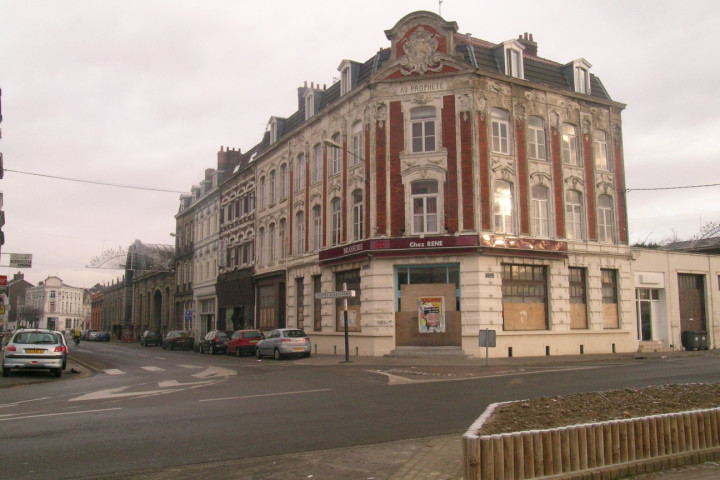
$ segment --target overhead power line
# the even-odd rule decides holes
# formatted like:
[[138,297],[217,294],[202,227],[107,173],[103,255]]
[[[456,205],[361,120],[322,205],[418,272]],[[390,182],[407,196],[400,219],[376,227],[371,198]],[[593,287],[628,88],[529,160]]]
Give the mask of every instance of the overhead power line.
[[4,171],[22,174],[42,177],[60,180],[71,181],[81,183],[93,184],[105,186],[110,186],[120,188],[127,188],[131,189],[153,191],[171,193],[188,193],[183,191],[137,186],[118,184],[103,182],[71,178],[37,173],[20,171],[6,168]]
[[720,186],[720,182],[715,184],[694,185],[688,186],[662,187],[648,188],[640,188],[626,189],[625,192],[636,191],[645,191],[666,190],[687,189]]

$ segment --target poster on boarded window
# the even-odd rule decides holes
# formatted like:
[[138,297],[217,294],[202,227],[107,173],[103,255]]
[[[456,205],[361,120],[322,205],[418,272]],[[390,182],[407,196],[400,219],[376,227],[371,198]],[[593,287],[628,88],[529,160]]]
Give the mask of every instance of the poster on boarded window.
[[418,298],[418,305],[419,333],[428,333],[445,332],[445,321],[444,296],[423,296]]

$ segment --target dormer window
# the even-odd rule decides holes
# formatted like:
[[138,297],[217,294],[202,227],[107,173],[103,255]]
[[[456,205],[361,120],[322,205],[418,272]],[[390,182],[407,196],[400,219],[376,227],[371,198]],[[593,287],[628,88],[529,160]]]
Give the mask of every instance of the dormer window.
[[359,64],[349,60],[343,60],[338,67],[338,71],[341,73],[340,82],[340,95],[343,96],[351,91],[358,75],[359,69]]
[[579,59],[572,62],[566,66],[566,73],[573,83],[573,89],[576,93],[587,94],[591,93],[589,69],[593,66],[584,59]]
[[517,78],[524,79],[523,52],[525,46],[516,40],[511,40],[501,44],[502,60],[502,66],[506,75]]
[[273,118],[271,118],[270,123],[270,144],[273,144],[277,142],[278,136],[278,128],[277,119]]
[[315,113],[315,98],[313,90],[309,90],[306,94],[305,99],[305,119],[307,120],[312,117]]

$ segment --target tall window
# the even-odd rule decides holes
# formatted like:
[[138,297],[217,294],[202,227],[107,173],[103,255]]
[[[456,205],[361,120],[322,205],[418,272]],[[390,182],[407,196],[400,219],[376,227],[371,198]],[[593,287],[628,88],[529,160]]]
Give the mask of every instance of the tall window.
[[545,135],[544,122],[541,117],[531,116],[528,120],[529,155],[530,159],[547,160],[546,150]]
[[269,262],[272,263],[276,260],[275,243],[275,223],[271,223],[268,229],[268,254]]
[[295,190],[298,191],[305,189],[305,159],[304,154],[300,153],[297,157],[296,164],[297,166],[295,178]]
[[332,226],[331,239],[332,245],[337,245],[341,243],[342,212],[341,211],[341,199],[336,197],[332,200],[331,205],[332,222]]
[[260,180],[259,193],[258,191],[259,201],[259,207],[261,210],[265,208],[266,190],[266,181],[264,176]]
[[313,229],[312,234],[312,250],[315,251],[319,250],[321,248],[322,234],[322,217],[321,208],[318,204],[312,208]]
[[353,210],[353,240],[361,240],[364,236],[364,218],[363,195],[362,190],[358,189],[352,192]]
[[575,91],[579,93],[590,94],[590,88],[589,71],[581,66],[576,66],[574,69],[574,73]]
[[311,179],[312,183],[318,183],[322,178],[323,159],[322,154],[322,145],[319,143],[313,146],[313,154],[311,174]]
[[600,269],[601,277],[603,324],[603,328],[619,328],[618,305],[618,293],[617,270],[605,269]]
[[287,198],[287,165],[283,164],[280,168],[279,189],[280,187],[280,200]]
[[584,239],[584,220],[582,195],[579,191],[573,190],[569,190],[566,194],[566,209],[567,235],[568,239],[575,240],[580,240]]
[[436,110],[434,107],[426,106],[422,107],[413,108],[410,113],[411,121],[412,152],[416,153],[427,152],[431,152],[436,150],[435,132],[436,114]]
[[593,135],[594,142],[593,143],[593,151],[595,164],[595,168],[599,170],[612,171],[612,166],[609,161],[607,141],[607,134],[601,130],[596,130]]
[[424,180],[411,183],[411,196],[413,227],[413,234],[435,233],[439,233],[438,210],[438,181]]
[[570,308],[571,329],[587,329],[587,307],[586,292],[587,290],[585,268],[569,267]]
[[509,142],[509,115],[507,111],[493,107],[491,115],[492,141],[492,151],[496,153],[508,154],[510,153]]
[[499,180],[495,182],[493,202],[494,218],[494,225],[496,233],[505,233],[510,234],[514,233],[513,204],[513,187],[511,183],[503,180]]
[[352,125],[352,159],[351,163],[354,165],[361,163],[364,161],[363,135],[362,122],[358,121]]
[[269,175],[269,200],[271,205],[276,203],[276,171],[272,170]]
[[301,211],[296,214],[296,242],[295,240],[296,247],[295,252],[298,256],[305,252],[305,222],[304,213],[305,212]]
[[581,166],[580,158],[578,154],[577,137],[577,130],[575,126],[571,124],[562,124],[562,131],[561,139],[562,143],[562,156],[563,162],[570,165]]
[[523,78],[522,59],[522,54],[519,50],[507,48],[505,51],[505,65],[506,75],[512,76],[518,78]]
[[612,198],[608,195],[603,194],[598,196],[598,216],[599,238],[600,242],[615,242],[614,225],[613,205]]
[[285,258],[286,254],[286,221],[283,217],[279,223],[278,235],[279,251],[279,258],[281,259]]
[[549,237],[549,205],[548,196],[549,198],[548,188],[540,185],[532,186],[531,194],[532,196],[532,231],[535,236],[540,237]]
[[265,232],[264,228],[260,228],[259,232],[258,243],[258,248],[257,257],[259,266],[265,264],[265,255],[264,251],[265,247]]
[[[336,174],[340,172],[342,159],[341,157],[342,149],[335,147],[330,147],[330,175]],[[333,135],[331,141],[338,145],[343,145],[341,144],[340,133]]]

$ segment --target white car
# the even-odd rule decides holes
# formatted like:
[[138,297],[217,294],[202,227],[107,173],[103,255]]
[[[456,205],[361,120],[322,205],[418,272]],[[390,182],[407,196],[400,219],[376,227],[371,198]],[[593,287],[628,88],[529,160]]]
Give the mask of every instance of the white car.
[[311,340],[303,330],[295,328],[284,328],[270,331],[265,337],[257,343],[256,354],[257,358],[261,358],[264,356],[272,356],[277,360],[284,356],[302,356],[309,357],[311,354]]
[[66,365],[68,351],[62,333],[45,329],[23,329],[17,331],[10,340],[3,352],[2,369],[2,377],[8,377],[12,369],[19,369],[23,370],[40,369],[50,370],[56,377],[60,377]]

